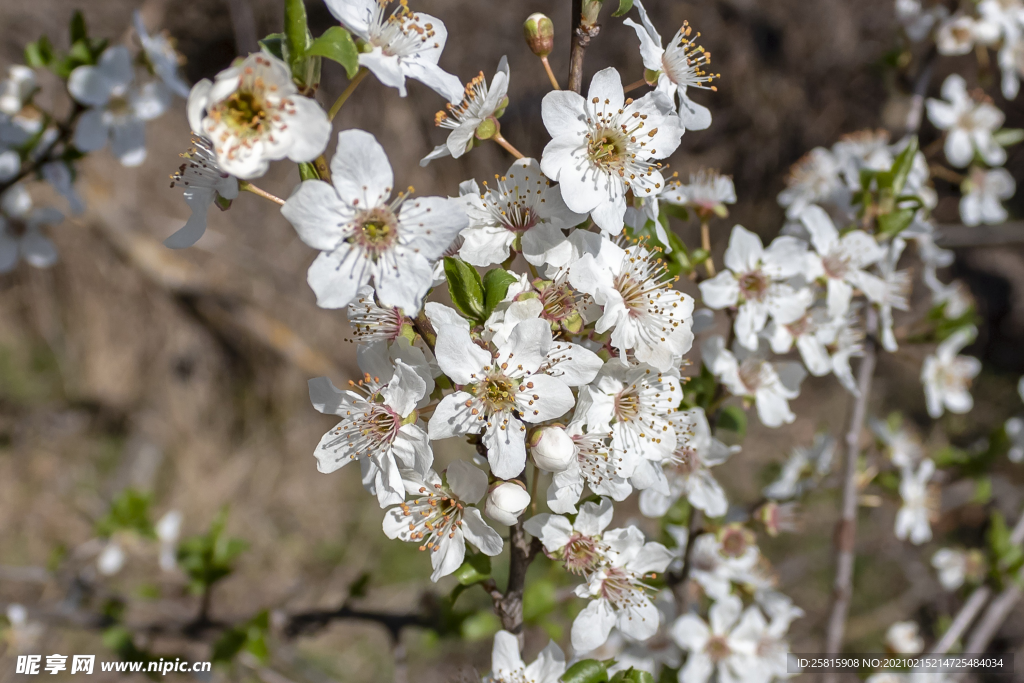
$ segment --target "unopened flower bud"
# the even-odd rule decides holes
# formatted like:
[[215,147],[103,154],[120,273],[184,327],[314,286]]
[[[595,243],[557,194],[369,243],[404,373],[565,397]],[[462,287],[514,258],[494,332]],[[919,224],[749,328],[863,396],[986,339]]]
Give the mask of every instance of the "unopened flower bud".
[[538,468],[545,471],[557,473],[566,470],[576,456],[576,446],[572,439],[561,426],[554,425],[542,428],[534,432],[530,444],[534,462]]
[[496,522],[510,526],[514,525],[530,503],[532,499],[523,485],[516,481],[506,481],[498,484],[490,490],[485,503],[485,513]]
[[552,52],[554,45],[554,32],[552,20],[542,13],[534,13],[528,17],[523,26],[525,39],[532,52],[539,57],[545,57]]

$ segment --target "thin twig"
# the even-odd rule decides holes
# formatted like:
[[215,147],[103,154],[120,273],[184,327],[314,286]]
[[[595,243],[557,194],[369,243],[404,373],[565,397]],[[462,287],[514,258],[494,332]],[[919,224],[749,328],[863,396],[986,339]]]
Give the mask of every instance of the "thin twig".
[[510,563],[508,584],[505,592],[500,600],[496,600],[495,608],[503,629],[517,636],[521,650],[524,645],[523,620],[523,599],[526,575],[529,565],[540,549],[540,543],[538,539],[527,540],[521,521],[510,528]]
[[524,159],[524,155],[520,152],[503,137],[500,132],[496,132],[492,137],[495,142],[501,146],[518,159]]
[[568,89],[581,94],[582,89],[584,56],[591,39],[598,35],[600,27],[595,24],[588,23],[584,20],[583,11],[584,0],[572,0],[572,26],[569,82]]
[[936,233],[935,238],[938,245],[947,248],[962,248],[992,246],[1024,243],[1024,221],[1010,221],[997,225],[971,226],[952,224],[936,226]]
[[[855,553],[857,511],[858,507],[857,472],[860,452],[859,444],[866,417],[867,409],[877,357],[877,344],[873,336],[877,323],[877,315],[873,307],[869,307],[866,317],[866,335],[864,353],[858,369],[858,395],[854,402],[845,441],[846,458],[843,483],[841,515],[835,532],[836,554],[836,573],[833,590],[833,602],[826,634],[826,653],[837,654],[841,651],[847,616],[852,595],[852,584]],[[835,674],[826,674],[824,681],[835,681]]]
[[551,67],[547,56],[543,56],[540,58],[543,65],[554,90],[562,90],[555,75]]
[[342,107],[350,97],[361,82],[365,79],[369,72],[366,67],[360,67],[357,73],[352,79],[344,90],[331,107],[328,113],[329,122],[333,120]]
[[251,5],[249,0],[227,0],[231,22],[235,40],[236,50],[241,54],[245,55],[258,50],[256,23]]
[[[985,584],[975,589],[954,618],[950,626],[931,650],[931,654],[944,654],[949,651],[962,636],[980,612],[992,594],[992,589]],[[1022,513],[1010,535],[1010,544],[1017,545],[1024,543],[1024,513]],[[985,625],[987,619],[983,618],[968,644],[967,652],[981,652],[984,648],[977,650],[970,649],[972,644],[976,646],[982,642],[981,636],[991,627]],[[992,612],[992,605],[985,617],[994,622],[1002,608]],[[993,603],[993,607],[1003,597],[1002,593]],[[990,635],[985,640],[985,646],[991,637]]]
[[704,263],[708,276],[712,278],[716,276],[716,271],[711,254],[711,248],[709,226],[706,220],[702,220],[701,225],[701,233],[702,249],[706,252],[707,256]]
[[932,45],[924,59],[921,69],[915,82],[911,100],[910,109],[907,116],[906,125],[907,135],[916,133],[920,128],[922,122],[925,98],[930,82],[935,61],[938,53],[934,45]]
[[642,78],[624,87],[624,93],[628,93],[643,86],[648,85],[646,78]]
[[245,180],[239,180],[239,190],[248,192],[269,200],[279,205],[284,205],[286,201],[264,190]]

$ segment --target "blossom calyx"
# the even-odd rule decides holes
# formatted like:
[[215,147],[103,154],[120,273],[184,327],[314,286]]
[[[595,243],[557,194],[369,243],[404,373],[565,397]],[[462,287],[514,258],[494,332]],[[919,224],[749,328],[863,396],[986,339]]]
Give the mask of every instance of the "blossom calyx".
[[554,44],[554,34],[553,23],[550,18],[541,13],[534,13],[527,18],[523,25],[524,37],[531,51],[538,57],[546,57],[552,52]]
[[539,429],[534,432],[530,442],[531,451],[535,465],[542,470],[555,473],[564,471],[569,467],[576,455],[577,450],[574,442],[561,425],[553,425]]
[[495,521],[508,526],[513,526],[529,505],[531,501],[531,496],[520,482],[513,480],[511,481],[503,481],[491,487],[487,496],[485,504],[485,514]]

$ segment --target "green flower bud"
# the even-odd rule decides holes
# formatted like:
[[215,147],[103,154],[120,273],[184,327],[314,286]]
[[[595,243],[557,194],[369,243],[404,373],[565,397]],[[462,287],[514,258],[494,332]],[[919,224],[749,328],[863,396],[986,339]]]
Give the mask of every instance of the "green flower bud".
[[532,52],[539,57],[545,57],[552,52],[554,45],[554,30],[552,20],[542,13],[534,13],[528,17],[523,26],[525,39]]

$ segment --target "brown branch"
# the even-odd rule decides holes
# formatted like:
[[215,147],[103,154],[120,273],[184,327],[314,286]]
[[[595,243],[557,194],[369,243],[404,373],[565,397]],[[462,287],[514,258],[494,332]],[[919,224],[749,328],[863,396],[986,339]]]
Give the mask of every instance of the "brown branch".
[[[864,353],[858,369],[858,386],[859,394],[854,401],[847,433],[845,438],[846,456],[842,495],[841,515],[835,531],[836,555],[836,573],[833,590],[833,602],[826,633],[826,653],[838,654],[842,647],[846,620],[852,595],[852,584],[855,553],[857,510],[858,506],[857,471],[860,452],[859,444],[866,417],[867,409],[877,357],[877,343],[873,336],[877,323],[877,315],[873,307],[868,307],[865,326],[867,331]],[[826,674],[824,680],[828,682],[836,680],[835,674]]]
[[969,226],[954,224],[936,225],[936,241],[938,245],[947,248],[959,248],[990,246],[1024,243],[1024,221],[1010,221],[997,225],[989,225]]
[[[931,654],[944,654],[950,650],[972,623],[992,594],[992,589],[985,584],[974,590],[955,617],[950,626],[931,650]],[[1003,614],[1004,605],[996,606],[1001,600],[1005,603],[1014,603],[1005,595],[1009,588],[992,603],[992,604],[972,636],[965,651],[969,653],[982,652],[994,633],[987,633],[994,625],[997,629],[1008,614]],[[1010,544],[1017,545],[1024,543],[1024,513],[1022,513],[1010,535]]]
[[[601,28],[595,23],[596,17],[593,6],[600,10],[600,2],[595,3],[594,0],[572,0],[572,27],[570,65],[568,89],[578,93],[582,92],[583,74],[583,68],[585,52],[591,40],[599,34]],[[585,3],[590,11],[585,12]]]
[[521,521],[510,528],[510,564],[508,585],[505,592],[500,599],[495,598],[495,609],[502,623],[503,629],[517,635],[521,650],[524,644],[523,623],[523,596],[527,570],[535,556],[539,553],[541,547],[539,539],[528,540]]
[[66,122],[56,122],[59,134],[42,153],[37,155],[28,164],[23,164],[18,173],[12,178],[0,184],[0,195],[11,187],[29,176],[37,174],[45,165],[59,160],[61,155],[56,152],[69,143],[74,133],[75,125],[80,115],[87,109],[75,101],[72,109],[69,113]]
[[910,108],[906,122],[907,135],[917,133],[922,123],[925,99],[932,75],[934,64],[938,55],[936,48],[932,45],[924,59],[913,89]]

